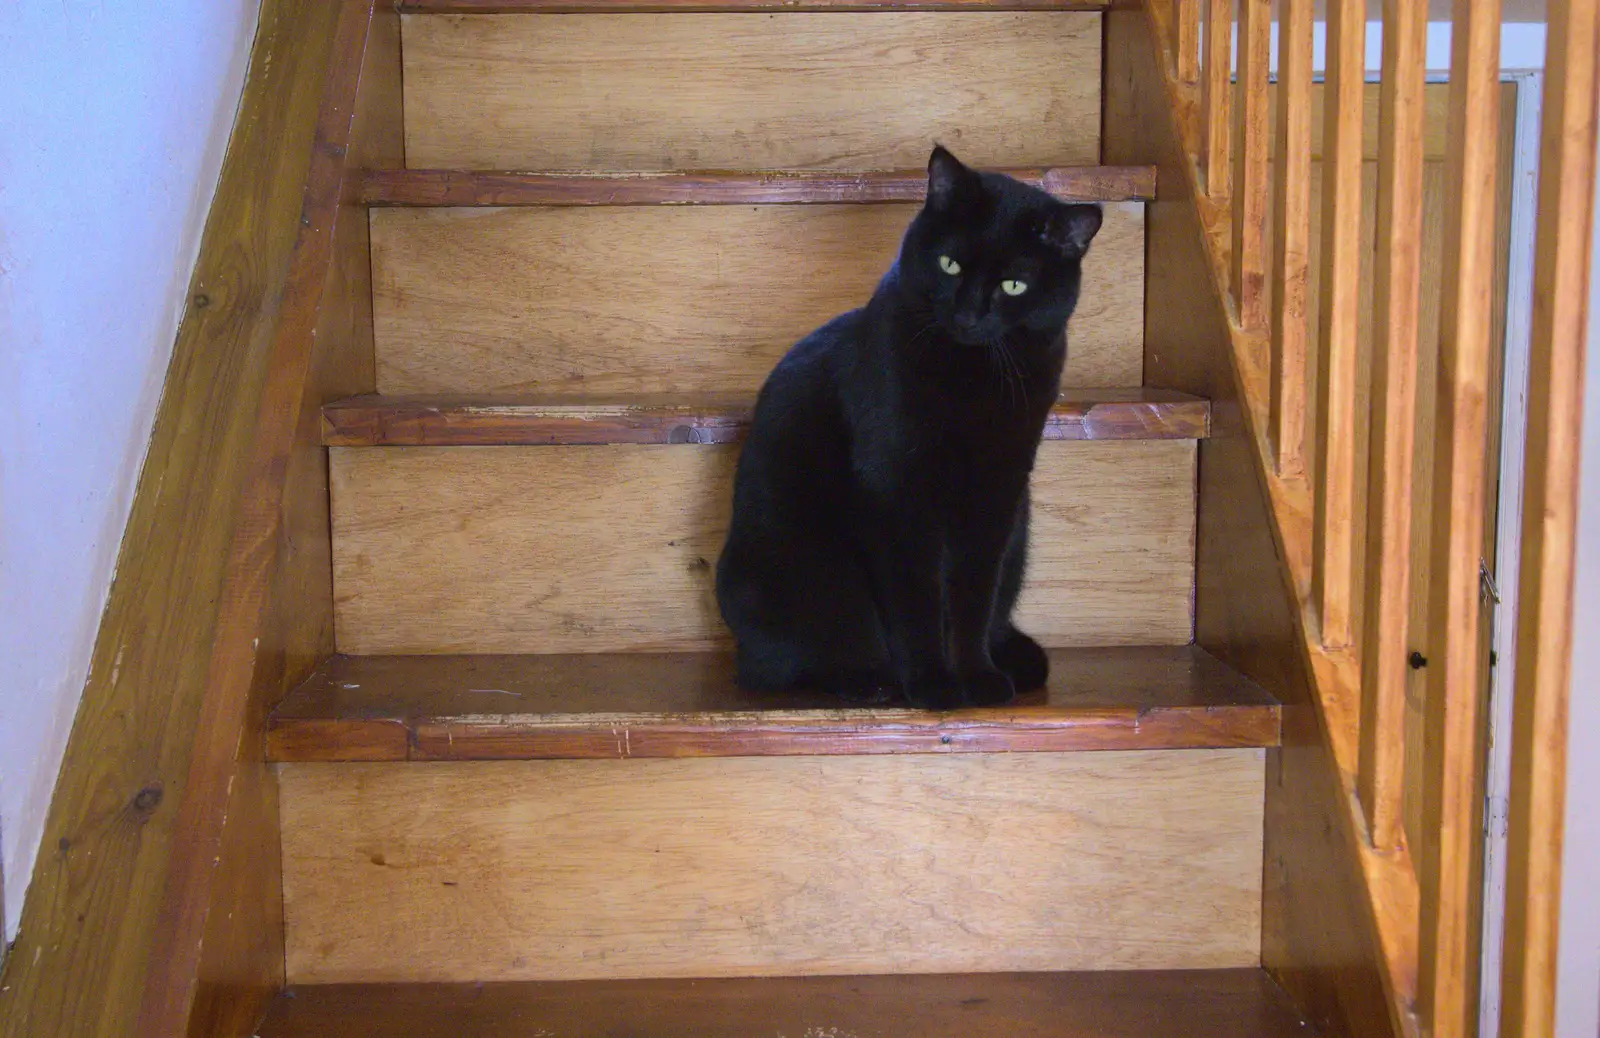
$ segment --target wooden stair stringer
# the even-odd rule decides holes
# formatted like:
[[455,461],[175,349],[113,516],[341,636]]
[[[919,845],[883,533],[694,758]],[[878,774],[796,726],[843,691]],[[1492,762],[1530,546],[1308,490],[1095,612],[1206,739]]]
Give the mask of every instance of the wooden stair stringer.
[[[1213,201],[1202,188],[1193,137],[1179,122],[1178,113],[1198,113],[1198,87],[1177,81],[1169,62],[1157,60],[1172,140],[1183,142],[1186,200],[1194,205],[1207,258],[1212,291],[1227,315],[1232,379],[1244,406],[1241,417],[1254,449],[1254,468],[1269,505],[1270,523],[1285,593],[1291,595],[1297,639],[1312,685],[1321,737],[1338,770],[1343,805],[1339,813],[1343,837],[1360,865],[1370,918],[1385,968],[1381,971],[1395,1033],[1411,1038],[1422,1034],[1414,1003],[1417,997],[1419,892],[1414,862],[1404,840],[1393,852],[1381,852],[1371,845],[1356,790],[1360,693],[1357,655],[1351,649],[1331,650],[1320,645],[1318,618],[1310,594],[1312,547],[1311,487],[1308,476],[1284,478],[1277,473],[1266,436],[1269,393],[1269,334],[1240,326],[1230,291],[1231,211]],[[1167,39],[1166,7],[1160,0],[1143,0],[1145,23],[1154,40]]]

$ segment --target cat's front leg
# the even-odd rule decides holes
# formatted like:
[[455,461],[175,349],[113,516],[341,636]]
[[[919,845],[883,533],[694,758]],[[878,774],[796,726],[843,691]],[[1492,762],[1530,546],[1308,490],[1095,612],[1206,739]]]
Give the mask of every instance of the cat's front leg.
[[964,704],[963,686],[949,663],[944,634],[944,592],[940,563],[944,556],[944,531],[926,509],[902,507],[880,508],[870,520],[872,528],[868,536],[874,584],[878,588],[891,654],[903,684],[905,699],[914,707],[935,710],[951,709]]
[[1005,487],[967,495],[957,508],[951,531],[949,566],[949,600],[952,644],[957,668],[967,700],[975,705],[996,705],[1011,701],[1016,691],[1013,679],[991,658],[992,635],[1000,602],[1004,559],[1017,521],[1018,503],[1025,492]]

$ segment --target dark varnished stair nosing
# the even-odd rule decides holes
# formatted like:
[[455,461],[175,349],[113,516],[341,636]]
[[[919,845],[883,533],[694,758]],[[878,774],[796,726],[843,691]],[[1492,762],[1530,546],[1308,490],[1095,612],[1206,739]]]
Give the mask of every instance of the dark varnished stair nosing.
[[741,692],[733,686],[731,660],[720,654],[621,654],[610,656],[333,657],[282,704],[268,721],[267,757],[276,762],[681,758],[702,757],[1250,748],[1276,746],[1280,736],[1280,706],[1255,685],[1196,648],[1053,650],[1054,683],[1051,691],[1023,695],[1013,705],[938,713],[895,707],[848,708],[818,696],[765,697]]

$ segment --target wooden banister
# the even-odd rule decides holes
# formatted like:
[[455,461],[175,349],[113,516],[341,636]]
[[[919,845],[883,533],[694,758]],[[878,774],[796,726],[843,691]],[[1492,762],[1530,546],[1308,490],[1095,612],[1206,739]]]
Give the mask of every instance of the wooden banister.
[[1212,199],[1220,201],[1229,197],[1230,189],[1232,120],[1231,116],[1233,0],[1206,0],[1202,78],[1202,134],[1201,151],[1205,189]]
[[1373,845],[1393,848],[1401,839],[1412,530],[1411,521],[1422,249],[1424,100],[1427,10],[1409,0],[1385,0],[1377,194],[1378,245],[1374,273],[1374,325],[1365,598],[1361,676],[1362,697],[1358,790]]
[[1273,299],[1268,441],[1279,476],[1290,477],[1304,474],[1308,331],[1307,317],[1310,241],[1311,97],[1313,53],[1312,0],[1282,0],[1279,33],[1279,64],[1274,162]]
[[1313,595],[1319,611],[1322,643],[1329,648],[1348,647],[1352,638],[1354,599],[1356,388],[1358,368],[1361,255],[1361,195],[1365,14],[1363,0],[1329,0],[1328,7],[1322,217],[1321,287],[1316,487],[1313,535]]
[[1200,0],[1172,0],[1172,14],[1170,43],[1177,78],[1183,83],[1195,83],[1199,78],[1200,16]]
[[1535,290],[1527,407],[1528,415],[1519,593],[1505,946],[1501,1035],[1511,1038],[1556,1034],[1555,1002],[1566,759],[1566,707],[1571,688],[1575,538],[1580,477],[1578,451],[1582,414],[1596,172],[1597,96],[1600,92],[1600,4],[1594,0],[1556,0],[1550,6],[1534,282]]
[[1434,1035],[1470,1034],[1477,1011],[1477,947],[1481,860],[1482,704],[1486,651],[1480,604],[1487,484],[1486,466],[1493,317],[1495,207],[1499,134],[1499,0],[1455,0],[1448,140],[1443,289],[1430,577],[1423,834],[1418,856],[1421,898],[1419,1006]]
[[[1477,1024],[1483,875],[1483,781],[1488,664],[1486,581],[1498,393],[1495,375],[1502,315],[1495,274],[1507,256],[1496,234],[1503,212],[1499,0],[1454,0],[1449,122],[1445,132],[1437,387],[1427,369],[1424,219],[1430,135],[1440,130],[1426,118],[1427,4],[1385,0],[1371,269],[1362,244],[1366,4],[1361,0],[1327,0],[1327,82],[1323,94],[1320,323],[1307,331],[1313,112],[1313,0],[1204,0],[1199,85],[1182,81],[1177,55],[1166,67],[1173,128],[1215,292],[1230,308],[1230,353],[1271,506],[1286,587],[1303,600],[1295,625],[1311,663],[1320,718],[1344,788],[1344,817],[1368,894],[1386,981],[1390,1034],[1469,1035]],[[1501,1034],[1515,1038],[1553,1034],[1578,482],[1578,460],[1600,116],[1600,0],[1550,0],[1539,198],[1519,582]],[[1267,167],[1257,107],[1267,95],[1261,23],[1274,7],[1279,15],[1270,314],[1256,311],[1254,216],[1261,206],[1251,176]],[[1362,280],[1372,279],[1370,441],[1359,456],[1362,296]],[[1405,706],[1412,648],[1424,650],[1427,684],[1421,731]],[[1145,0],[1158,40],[1176,47],[1180,0]],[[1428,529],[1413,529],[1417,478],[1433,479]],[[1427,589],[1411,587],[1414,556],[1427,542]],[[1237,87],[1229,90],[1235,2],[1239,45]],[[1425,596],[1426,645],[1418,645],[1412,612]],[[1309,363],[1316,363],[1317,406],[1306,406]],[[1407,743],[1422,743],[1422,761],[1407,760]],[[1305,461],[1308,414],[1315,454]]]
[[1271,0],[1239,0],[1237,100],[1239,139],[1235,152],[1233,224],[1233,283],[1241,326],[1262,329],[1266,323],[1265,307],[1268,134],[1268,90],[1272,12]]

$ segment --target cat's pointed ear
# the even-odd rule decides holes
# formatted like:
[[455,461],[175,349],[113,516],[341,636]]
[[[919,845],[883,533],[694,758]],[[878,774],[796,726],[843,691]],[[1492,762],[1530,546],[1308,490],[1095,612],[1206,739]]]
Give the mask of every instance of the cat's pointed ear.
[[1076,259],[1085,255],[1090,243],[1101,227],[1103,216],[1101,208],[1096,205],[1077,204],[1059,206],[1048,218],[1043,235],[1046,243],[1060,250],[1070,258]]
[[934,210],[949,210],[964,188],[976,175],[941,145],[935,145],[929,160],[928,171],[927,206]]

